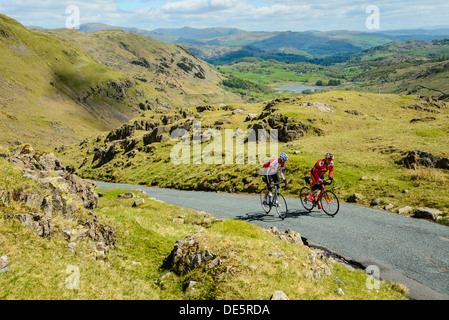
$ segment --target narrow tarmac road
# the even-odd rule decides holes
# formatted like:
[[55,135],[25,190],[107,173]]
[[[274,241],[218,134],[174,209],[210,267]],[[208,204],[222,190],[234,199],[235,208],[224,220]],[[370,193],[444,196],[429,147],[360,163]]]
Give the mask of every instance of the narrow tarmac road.
[[143,190],[152,197],[181,207],[205,211],[219,218],[226,219],[237,219],[256,224],[266,229],[275,225],[281,232],[289,228],[306,238],[309,245],[324,248],[350,261],[357,262],[364,267],[375,266],[379,269],[381,279],[402,283],[408,287],[410,298],[418,300],[449,300],[449,228],[432,222],[410,218],[387,212],[349,204],[341,203],[339,213],[333,217],[327,216],[323,211],[316,209],[310,213],[304,210],[298,198],[286,198],[290,214],[282,221],[273,209],[267,216],[262,210],[258,196],[153,188],[134,185],[108,183],[96,181],[99,188],[104,189],[116,188],[130,190]]

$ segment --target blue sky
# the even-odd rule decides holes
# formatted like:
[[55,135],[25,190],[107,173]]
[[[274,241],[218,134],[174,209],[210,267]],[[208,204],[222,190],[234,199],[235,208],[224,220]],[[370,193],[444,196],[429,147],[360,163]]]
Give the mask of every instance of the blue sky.
[[78,1],[62,0],[0,0],[0,12],[9,16],[28,26],[32,25],[47,28],[64,28],[69,14],[65,13],[68,6],[75,5],[79,10],[80,24],[98,22],[112,25],[152,30],[158,28],[176,28],[187,26],[199,28],[210,27],[233,27],[251,31],[262,31],[349,30],[368,31],[367,23],[374,11],[366,12],[367,6],[374,6],[378,9],[377,24],[373,31],[449,26],[449,0],[435,0],[431,1],[419,0],[403,1],[387,0],[339,0],[312,1],[290,0],[174,0],[170,1],[148,0],[115,1],[101,0]]

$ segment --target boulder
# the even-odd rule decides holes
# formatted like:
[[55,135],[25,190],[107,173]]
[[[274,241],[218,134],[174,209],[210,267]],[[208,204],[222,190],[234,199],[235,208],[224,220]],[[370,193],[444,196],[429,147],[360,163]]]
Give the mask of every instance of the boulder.
[[415,210],[413,217],[416,218],[425,219],[429,219],[435,221],[437,220],[441,217],[442,213],[440,210],[424,207],[420,207]]
[[406,206],[398,209],[398,213],[402,215],[407,215],[411,213],[414,209],[415,208],[408,206]]
[[404,157],[396,163],[410,169],[418,165],[421,166],[433,168],[445,169],[449,170],[449,158],[445,158],[433,155],[432,153],[416,150],[415,151],[411,151],[404,154],[403,153]]
[[181,240],[176,241],[175,245],[168,257],[164,261],[164,266],[179,275],[184,275],[196,268],[208,265],[217,258],[217,261],[208,267],[209,269],[222,264],[222,262],[216,255],[211,253],[207,250],[201,250],[198,240],[193,236],[189,236]]
[[139,199],[135,200],[132,206],[133,207],[137,207],[143,204],[144,202],[145,204],[145,200],[143,199]]
[[51,223],[50,225],[51,220],[47,216],[42,213],[37,213],[27,214],[14,214],[14,218],[15,218],[24,226],[30,229],[39,236],[49,239],[51,238]]
[[356,203],[363,199],[364,198],[363,195],[356,193],[354,194],[347,199],[347,201],[352,203]]
[[281,291],[278,290],[274,292],[270,299],[271,300],[289,300],[289,299],[285,293]]
[[119,199],[127,199],[132,198],[136,196],[133,192],[128,192],[121,194],[116,197]]

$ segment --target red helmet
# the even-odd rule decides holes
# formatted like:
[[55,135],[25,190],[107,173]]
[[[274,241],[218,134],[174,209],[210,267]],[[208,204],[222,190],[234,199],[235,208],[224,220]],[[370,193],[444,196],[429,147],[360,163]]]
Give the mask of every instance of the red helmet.
[[334,158],[333,154],[331,153],[326,153],[325,157],[326,159],[330,159],[333,160]]

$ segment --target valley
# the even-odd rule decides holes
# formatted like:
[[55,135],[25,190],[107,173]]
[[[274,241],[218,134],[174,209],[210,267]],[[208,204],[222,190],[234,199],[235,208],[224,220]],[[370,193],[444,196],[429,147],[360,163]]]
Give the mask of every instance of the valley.
[[[81,30],[28,28],[6,15],[0,15],[0,288],[0,299],[61,299],[240,300],[270,299],[277,288],[284,291],[292,300],[311,299],[398,300],[407,299],[408,290],[403,284],[382,280],[382,290],[366,290],[366,274],[309,247],[300,234],[304,230],[290,230],[264,229],[241,218],[242,212],[228,212],[225,221],[203,211],[165,203],[140,190],[100,189],[91,180],[153,188],[200,192],[216,196],[226,193],[226,199],[258,195],[264,186],[259,170],[264,161],[285,151],[289,156],[286,173],[289,184],[281,193],[298,203],[298,195],[312,166],[328,152],[335,154],[334,191],[347,208],[354,208],[361,221],[377,224],[369,216],[379,212],[443,230],[449,223],[449,158],[449,30],[423,30],[372,33],[347,31],[253,32],[232,28],[162,28],[151,31],[100,24],[81,25]],[[83,290],[67,290],[65,266],[74,265],[82,267]],[[286,227],[289,219],[311,218],[295,207],[296,213],[277,226]],[[439,269],[444,274],[447,263],[442,256]],[[365,240],[382,241],[360,231]],[[305,87],[298,91],[279,89],[280,87]],[[219,200],[207,204],[208,208],[219,205]],[[343,221],[338,232],[348,226]],[[230,206],[233,200],[221,200]],[[262,210],[256,200],[255,210]]]

